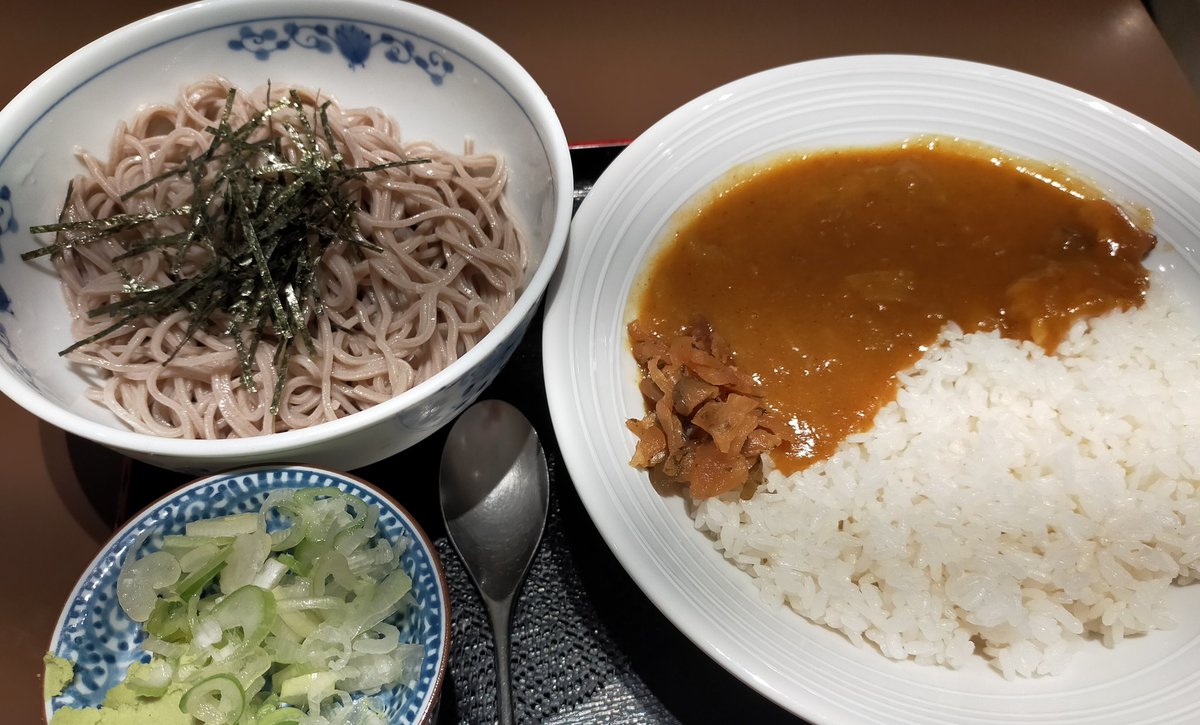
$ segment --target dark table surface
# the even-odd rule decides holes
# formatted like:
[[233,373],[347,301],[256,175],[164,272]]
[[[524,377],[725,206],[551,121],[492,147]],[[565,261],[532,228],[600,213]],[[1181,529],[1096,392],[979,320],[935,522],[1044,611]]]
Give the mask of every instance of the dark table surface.
[[[705,0],[646,2],[565,3],[542,0],[519,4],[460,0],[428,4],[475,27],[511,52],[543,86],[573,143],[631,139],[676,106],[720,84],[769,67],[825,56],[879,52],[942,55],[1001,65],[1062,82],[1115,103],[1200,148],[1200,103],[1141,3],[1134,0],[1022,0],[1004,3],[862,0],[820,4],[775,0],[744,4]],[[522,408],[543,434],[554,475],[553,516],[540,563],[545,577],[522,602],[553,596],[565,604],[580,637],[554,645],[582,664],[539,669],[529,662],[523,711],[532,719],[568,722],[604,721],[773,722],[791,718],[718,667],[657,612],[620,568],[582,509],[559,458],[541,384],[540,325],[534,324],[509,365],[485,396],[507,399]],[[10,557],[5,593],[0,602],[0,722],[40,722],[41,658],[64,600],[78,576],[116,526],[142,505],[186,478],[131,461],[48,426],[0,395],[0,549]],[[0,102],[4,102],[61,57],[113,28],[174,3],[157,0],[128,0],[100,11],[81,0],[10,7],[0,20]],[[410,510],[435,539],[444,535],[436,501],[436,469],[443,433],[397,456],[354,473],[385,487]],[[444,699],[443,722],[476,721],[491,696],[468,663],[487,660],[477,606],[461,587],[455,620],[457,669]],[[613,152],[604,148],[575,151],[579,181],[599,173]],[[540,626],[527,606],[517,629],[531,646]],[[615,683],[625,699],[621,712],[596,709]],[[572,692],[571,708],[547,694]]]

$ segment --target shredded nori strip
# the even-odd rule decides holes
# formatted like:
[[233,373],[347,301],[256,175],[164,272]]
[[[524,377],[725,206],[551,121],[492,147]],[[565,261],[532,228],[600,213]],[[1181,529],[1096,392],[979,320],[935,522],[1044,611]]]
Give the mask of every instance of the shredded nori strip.
[[[236,128],[228,122],[237,91],[231,88],[219,121],[207,129],[213,137],[208,149],[123,194],[121,201],[170,178],[189,177],[193,187],[191,203],[170,209],[81,221],[64,221],[29,228],[33,234],[56,233],[54,243],[21,255],[27,261],[107,239],[164,216],[187,217],[186,231],[139,239],[114,259],[124,281],[124,294],[117,300],[89,311],[89,317],[114,316],[114,324],[61,350],[60,356],[106,337],[142,317],[162,318],[185,309],[190,318],[182,340],[172,351],[167,363],[199,332],[231,336],[240,361],[242,384],[255,393],[254,360],[258,345],[265,340],[277,344],[273,360],[275,383],[270,412],[276,414],[286,375],[290,344],[297,339],[311,354],[316,352],[307,321],[314,315],[323,315],[317,270],[330,245],[341,239],[361,251],[381,252],[381,248],[364,237],[355,221],[356,204],[343,193],[344,182],[375,172],[429,161],[416,159],[349,168],[336,145],[327,118],[328,100],[318,106],[309,118],[294,90]],[[171,284],[147,287],[118,263],[154,251],[171,258]],[[285,108],[297,111],[281,129],[296,145],[298,160],[288,162],[274,133],[265,141],[249,142],[250,135]],[[193,274],[181,273],[193,247],[208,252]],[[66,214],[73,189],[69,186],[62,214]]]

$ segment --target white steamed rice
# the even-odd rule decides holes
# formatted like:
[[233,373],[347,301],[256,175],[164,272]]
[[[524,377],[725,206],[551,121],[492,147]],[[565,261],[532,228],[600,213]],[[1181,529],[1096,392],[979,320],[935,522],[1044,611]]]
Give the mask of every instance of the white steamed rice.
[[710,533],[725,556],[752,575],[766,596],[893,658],[959,667],[978,652],[1007,677],[1060,673],[1083,638],[1100,637],[1111,645],[1132,634],[1174,625],[1163,597],[1168,586],[1200,577],[1200,329],[1190,311],[1155,285],[1143,308],[1077,324],[1055,356],[991,333],[964,334],[949,328],[914,368],[901,374],[897,400],[881,409],[870,432],[847,439],[834,457],[788,478],[775,471],[750,501],[730,496],[701,502],[694,512],[697,527]]

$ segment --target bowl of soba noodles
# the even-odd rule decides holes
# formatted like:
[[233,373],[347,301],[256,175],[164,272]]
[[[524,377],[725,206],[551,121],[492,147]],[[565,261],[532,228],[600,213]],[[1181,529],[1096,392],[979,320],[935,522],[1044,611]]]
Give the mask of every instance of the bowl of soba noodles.
[[183,6],[128,25],[77,51],[33,82],[0,112],[0,392],[51,424],[154,465],[196,473],[273,460],[350,469],[380,460],[414,444],[454,418],[490,383],[520,341],[562,252],[570,213],[571,164],[561,124],[535,80],[506,52],[474,30],[428,9],[389,0],[305,1],[234,0]]

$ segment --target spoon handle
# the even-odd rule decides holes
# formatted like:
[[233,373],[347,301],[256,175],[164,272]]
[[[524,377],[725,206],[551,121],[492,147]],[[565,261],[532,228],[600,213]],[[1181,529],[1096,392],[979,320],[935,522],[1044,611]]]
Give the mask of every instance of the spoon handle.
[[509,637],[512,597],[507,597],[500,600],[486,599],[494,637],[497,697],[497,718],[500,725],[513,725],[515,718],[511,684],[510,667],[511,650]]

